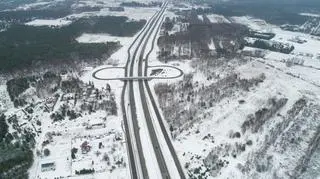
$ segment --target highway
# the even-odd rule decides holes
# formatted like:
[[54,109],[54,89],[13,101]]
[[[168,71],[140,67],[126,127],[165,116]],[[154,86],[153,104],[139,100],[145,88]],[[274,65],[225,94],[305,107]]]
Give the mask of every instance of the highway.
[[[156,104],[147,79],[148,58],[153,49],[156,38],[163,21],[167,3],[164,3],[159,11],[153,15],[131,45],[127,52],[128,56],[127,63],[125,69],[125,78],[135,78],[135,80],[124,81],[124,85],[122,93],[121,106],[123,113],[125,131],[128,151],[128,155],[130,167],[131,178],[162,178],[166,179],[173,178],[185,178],[183,170],[174,149],[157,105]],[[145,52],[149,44],[152,44],[147,54]]]
[[[175,166],[178,171],[180,178],[186,178],[180,162],[174,148],[168,133],[165,127],[162,116],[161,115],[157,105],[155,101],[155,99],[151,91],[151,89],[148,81],[144,81],[146,90],[147,90],[148,95],[155,113],[163,134],[166,142],[171,154],[174,161]],[[152,51],[153,51],[157,36],[155,35],[152,41],[152,46],[145,58],[145,65],[144,72],[144,76],[148,76],[147,71],[148,73],[148,63],[149,57]],[[182,73],[184,72],[179,69],[177,69],[181,71],[181,74],[177,77],[179,77],[184,74]],[[159,27],[156,34],[158,34],[160,29]]]

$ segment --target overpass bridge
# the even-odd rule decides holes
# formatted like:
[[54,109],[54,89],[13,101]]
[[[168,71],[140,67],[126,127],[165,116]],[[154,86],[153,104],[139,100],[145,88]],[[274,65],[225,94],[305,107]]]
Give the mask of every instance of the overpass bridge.
[[103,78],[97,77],[95,76],[96,79],[103,80],[113,80],[128,81],[149,81],[153,79],[155,79],[155,77],[151,77],[145,76],[147,77],[141,76],[133,77],[129,77],[113,78]]
[[178,68],[173,66],[163,65],[161,65],[157,66],[147,66],[149,67],[166,68],[171,68],[176,70],[180,73],[175,76],[129,76],[121,77],[107,78],[101,77],[98,75],[97,74],[102,71],[110,69],[123,69],[126,67],[108,67],[102,68],[94,72],[92,76],[96,79],[101,80],[108,80],[106,81],[113,80],[118,80],[126,82],[129,81],[148,81],[156,79],[173,79],[178,78],[184,75],[183,71],[182,70]]

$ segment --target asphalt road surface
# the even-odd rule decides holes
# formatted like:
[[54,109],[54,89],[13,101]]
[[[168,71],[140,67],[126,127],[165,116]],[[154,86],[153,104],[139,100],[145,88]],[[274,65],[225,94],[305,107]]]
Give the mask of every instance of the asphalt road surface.
[[[153,171],[148,171],[149,168],[146,163],[145,156],[152,152],[156,158],[153,159],[153,163],[156,163],[160,171],[161,176],[157,176],[160,178],[185,178],[183,170],[174,149],[160,113],[150,89],[150,87],[147,80],[142,79],[135,81],[125,81],[125,82],[122,94],[122,107],[127,144],[131,175],[132,178],[149,178]],[[125,77],[140,77],[147,76],[148,58],[153,49],[157,34],[164,19],[164,13],[168,3],[164,3],[160,11],[150,18],[148,22],[138,35],[128,50],[128,59],[125,70]],[[152,146],[153,151],[147,151],[143,150],[143,143],[141,140],[141,133],[140,129],[141,125],[141,120],[146,123],[149,139],[148,139]],[[137,115],[137,105],[141,106],[143,110],[143,117]],[[158,122],[161,129],[161,134],[158,134],[153,123]],[[164,137],[166,144],[166,146],[161,145],[158,138],[160,135]],[[152,46],[144,60],[146,46],[151,43],[152,41]],[[163,154],[164,147],[168,148],[170,152],[170,156]],[[172,158],[175,164],[168,164],[168,158]],[[141,101],[136,101],[135,95],[141,98]],[[156,119],[153,118],[151,114],[153,111],[156,115]],[[176,172],[172,172],[172,168],[178,171]],[[133,87],[138,84],[138,89]],[[148,99],[152,105],[148,105]],[[153,33],[153,38],[151,41],[152,35]],[[178,173],[178,176],[174,173]]]

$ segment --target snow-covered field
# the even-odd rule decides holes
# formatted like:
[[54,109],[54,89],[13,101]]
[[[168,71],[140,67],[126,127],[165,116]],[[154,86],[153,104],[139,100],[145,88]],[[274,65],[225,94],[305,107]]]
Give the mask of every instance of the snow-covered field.
[[315,17],[320,17],[320,14],[308,13],[298,13],[302,16]]
[[231,22],[236,23],[242,24],[245,25],[254,30],[257,30],[263,32],[270,32],[273,26],[269,24],[264,20],[255,18],[248,16],[232,16],[234,17],[230,17]]
[[7,90],[6,85],[0,85],[0,112],[7,110],[13,107],[13,103],[12,103],[10,98],[7,92]]
[[[237,168],[238,163],[242,163],[247,160],[251,153],[259,148],[260,137],[268,134],[260,134],[252,136],[248,135],[245,136],[240,139],[230,139],[229,135],[231,131],[241,131],[241,124],[246,118],[248,114],[253,113],[269,99],[274,96],[285,97],[289,99],[288,103],[292,104],[301,97],[305,95],[311,94],[310,98],[315,99],[320,99],[320,89],[313,85],[300,79],[295,78],[275,69],[270,68],[266,65],[256,61],[239,67],[236,70],[243,79],[250,79],[264,73],[266,76],[266,81],[257,88],[247,94],[238,94],[235,96],[222,101],[213,108],[203,111],[203,114],[207,114],[207,116],[187,130],[181,133],[174,142],[177,151],[184,163],[189,163],[191,168],[201,167],[203,165],[201,160],[206,158],[213,148],[220,145],[230,144],[232,145],[236,142],[245,144],[248,139],[258,142],[247,148],[246,152],[235,158],[231,156],[224,158],[224,159],[229,161],[229,165],[223,168],[219,174],[219,178],[226,178],[230,177],[234,178],[243,178]],[[241,105],[237,102],[242,99],[245,99],[246,103]],[[211,138],[205,137],[207,136],[213,136]]]
[[230,21],[222,15],[212,14],[206,16],[209,18],[209,19],[211,23],[230,23]]
[[54,1],[52,2],[48,1],[50,2],[46,1],[39,1],[37,2],[28,4],[22,5],[16,8],[16,10],[28,10],[34,8],[44,7],[53,3]]
[[115,42],[120,42],[120,44],[126,47],[131,43],[132,39],[132,37],[122,37],[112,36],[108,34],[94,34],[84,33],[79,37],[75,39],[80,43],[98,43]]
[[105,79],[113,79],[122,78],[124,73],[124,68],[117,68],[109,67],[111,68],[104,69],[96,73],[96,77],[98,78]]
[[[121,3],[127,1],[110,1],[88,0],[83,0],[81,1],[76,1],[72,3],[70,7],[74,12],[71,14],[61,18],[55,19],[51,18],[43,19],[34,19],[26,23],[26,25],[41,26],[48,26],[59,27],[68,25],[72,23],[72,21],[82,18],[96,16],[125,16],[132,20],[139,20],[143,19],[147,20],[153,15],[155,11],[160,8],[154,7],[124,7],[125,11],[113,11],[108,8],[113,7],[119,7]],[[41,0],[34,3],[26,4],[20,6],[13,10],[20,10],[43,9],[47,9],[54,8],[58,5],[60,6],[64,4],[64,3],[68,4],[70,2],[64,0],[43,1]],[[99,8],[100,10],[91,11],[77,12],[77,9],[86,8],[86,7]],[[150,3],[150,1],[142,1],[140,2]]]
[[154,12],[158,10],[158,8],[133,8],[129,7],[124,9],[126,10],[124,11],[119,11],[121,12],[115,11],[110,11],[109,8],[105,8],[95,12],[85,12],[74,14],[69,15],[65,17],[57,19],[36,19],[26,23],[26,25],[43,26],[61,26],[68,25],[72,23],[72,21],[82,18],[88,17],[99,16],[125,16],[132,20],[141,20],[143,19],[148,20],[154,13]]
[[[311,83],[315,84],[320,85],[320,59],[319,57],[320,51],[318,47],[320,47],[320,41],[316,37],[311,35],[298,32],[294,32],[288,31],[283,30],[278,27],[268,24],[264,24],[264,23],[260,26],[256,23],[257,21],[250,18],[242,17],[239,19],[245,19],[251,21],[237,21],[245,24],[249,26],[249,27],[253,27],[257,30],[265,28],[271,32],[276,34],[273,40],[285,43],[290,43],[295,47],[293,51],[289,54],[287,54],[262,50],[265,55],[263,59],[265,63],[271,66],[284,72],[285,73],[289,73],[294,76],[299,77]],[[291,60],[300,61],[300,64],[297,64],[291,67],[286,66],[286,62]],[[302,39],[306,41],[305,43],[296,43],[292,42],[292,39],[298,39],[296,38]],[[249,50],[249,47],[246,47],[245,50]],[[251,50],[256,50],[255,48]]]
[[[246,62],[238,63],[239,59],[235,59],[226,64],[227,68],[214,69],[214,73],[221,79],[233,73],[237,74],[238,78],[249,80],[258,78],[263,74],[265,78],[263,82],[245,92],[240,90],[205,109],[198,109],[199,115],[193,117],[194,122],[181,126],[176,126],[182,133],[175,134],[174,145],[182,163],[187,171],[193,171],[194,176],[201,176],[207,178],[272,178],[277,177],[288,178],[300,175],[298,171],[300,167],[306,167],[307,172],[302,176],[308,178],[318,178],[320,172],[314,172],[315,168],[319,169],[319,162],[315,162],[314,158],[318,158],[318,153],[312,151],[319,150],[316,143],[319,133],[316,126],[319,126],[319,116],[320,82],[319,53],[320,41],[316,38],[307,34],[285,31],[262,20],[249,17],[231,17],[232,21],[246,25],[255,30],[266,32],[272,32],[276,34],[274,40],[286,43],[293,43],[289,40],[298,37],[308,41],[302,44],[294,43],[295,48],[292,53],[286,54],[262,50],[266,55],[262,58],[248,58]],[[274,115],[270,116],[257,132],[243,132],[243,125],[251,114],[255,115],[261,109],[270,105],[270,99],[281,99],[286,101],[284,106],[278,109]],[[178,66],[186,72],[193,74],[193,86],[207,87],[215,84],[215,80],[209,81],[205,75],[188,61],[181,60],[169,62]],[[304,98],[307,102],[303,111],[295,116],[290,116]],[[288,66],[284,60],[299,58],[303,59],[303,63],[298,60],[299,64]],[[189,104],[179,97],[181,105],[187,107],[176,113],[188,112]],[[195,101],[205,97],[199,94],[201,90],[194,89]],[[178,80],[174,89],[178,89],[184,82]],[[212,91],[213,96],[222,94],[226,91]],[[312,158],[310,164],[301,162],[303,160],[308,160],[308,157]],[[293,148],[285,148],[291,140]],[[258,49],[246,47],[245,50],[256,50]],[[173,93],[174,98],[183,94]],[[294,132],[295,131],[301,135],[298,139]],[[166,81],[153,81],[154,84]],[[286,121],[292,119],[290,126]],[[168,121],[179,120],[167,118]],[[310,118],[307,116],[312,110]],[[168,109],[174,106],[169,104]],[[168,82],[171,86],[174,82]],[[170,97],[167,101],[173,101]],[[211,164],[211,169],[207,171]],[[205,98],[204,101],[210,100]]]
[[35,26],[48,26],[57,27],[66,26],[72,23],[72,21],[63,19],[45,20],[47,19],[37,19],[26,23],[26,25]]
[[160,66],[159,67],[155,66],[156,67],[150,67],[148,70],[149,77],[150,76],[162,78],[171,78],[180,77],[181,73],[178,69],[170,67],[166,67]]
[[282,42],[290,43],[290,41],[289,40],[294,38],[297,37],[298,37],[307,41],[307,42],[302,44],[296,43],[294,43],[295,48],[293,52],[291,52],[297,55],[306,55],[310,54],[314,57],[311,58],[315,58],[320,52],[320,49],[318,48],[320,44],[320,40],[317,40],[314,36],[297,32],[293,32],[281,30],[280,28],[274,27],[271,31],[277,35],[273,39]]
[[[131,0],[123,0],[119,1],[103,0],[104,1],[98,0],[83,0],[79,1],[74,1],[72,5],[73,8],[90,7],[106,7],[104,8],[111,7],[115,7],[119,6],[121,2],[131,2]],[[28,10],[38,8],[48,8],[54,6],[58,4],[68,3],[68,0],[35,0],[37,1],[33,3],[29,3],[21,5],[14,9],[15,10]],[[139,2],[145,3],[149,3],[153,1],[147,0],[139,0]]]

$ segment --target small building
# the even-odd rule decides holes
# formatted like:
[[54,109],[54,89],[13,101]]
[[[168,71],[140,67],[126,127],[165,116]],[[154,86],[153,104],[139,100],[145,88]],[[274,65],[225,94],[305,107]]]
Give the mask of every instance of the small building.
[[257,57],[262,58],[266,55],[265,54],[264,50],[252,47],[247,47],[247,46],[242,50],[241,54],[245,56]]
[[106,121],[106,117],[102,118],[96,118],[92,119],[89,121],[88,122],[86,125],[86,129],[91,129],[95,128],[93,129],[101,128],[105,128],[106,126],[106,124],[104,122]]
[[42,172],[51,171],[55,171],[56,167],[55,163],[53,162],[49,162],[51,163],[45,163],[41,164],[41,170]]

